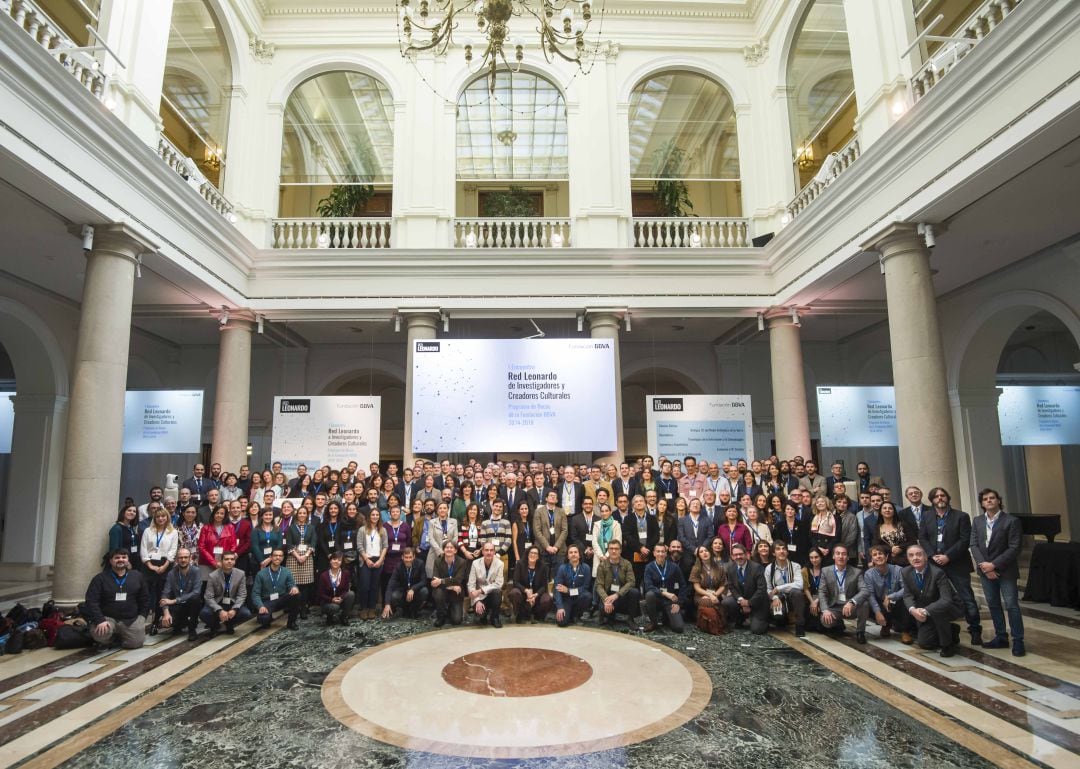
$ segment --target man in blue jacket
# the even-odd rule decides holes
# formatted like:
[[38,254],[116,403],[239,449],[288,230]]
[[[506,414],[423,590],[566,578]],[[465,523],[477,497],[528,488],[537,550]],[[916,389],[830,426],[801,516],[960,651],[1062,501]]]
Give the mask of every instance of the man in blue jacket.
[[298,630],[297,619],[300,609],[300,591],[290,570],[282,565],[284,549],[277,547],[272,550],[270,564],[257,573],[252,589],[252,602],[256,610],[256,616],[260,629],[269,627],[275,611],[285,610],[288,616],[287,629]]
[[688,597],[689,583],[678,565],[667,561],[668,547],[662,543],[657,543],[653,549],[654,560],[647,565],[644,571],[644,589],[646,609],[648,621],[645,627],[645,632],[652,632],[665,620],[672,632],[681,633],[685,630],[684,615],[680,605]]

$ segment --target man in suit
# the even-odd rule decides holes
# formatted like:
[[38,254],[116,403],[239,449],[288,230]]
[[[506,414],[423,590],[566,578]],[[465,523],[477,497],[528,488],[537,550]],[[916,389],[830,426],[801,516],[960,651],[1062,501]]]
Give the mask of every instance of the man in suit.
[[587,564],[592,564],[594,555],[592,530],[594,522],[598,520],[594,515],[594,500],[586,495],[582,507],[582,513],[568,517],[568,544],[577,545],[583,561]]
[[1000,495],[994,489],[985,488],[978,494],[983,513],[973,520],[970,540],[970,551],[976,566],[995,631],[995,638],[983,645],[987,648],[1007,648],[1009,644],[1005,614],[1012,632],[1012,655],[1025,656],[1023,619],[1019,606],[1018,583],[1019,572],[1018,565],[1022,536],[1020,520],[1002,510]]
[[162,609],[162,619],[161,623],[164,628],[172,628],[173,635],[178,635],[186,628],[189,642],[197,639],[196,630],[203,604],[202,587],[198,566],[192,564],[191,551],[181,546],[176,552],[176,566],[168,572],[160,601]]
[[434,487],[441,492],[447,485],[447,479],[452,475],[452,469],[449,460],[443,460],[440,464],[440,470],[438,474],[434,475],[433,479]]
[[981,624],[979,610],[971,585],[971,575],[973,568],[969,550],[971,538],[971,520],[966,512],[951,508],[951,496],[944,488],[936,487],[929,492],[930,501],[933,506],[933,515],[924,516],[919,534],[919,541],[933,564],[944,570],[964,606],[972,646],[981,646]]
[[612,481],[612,486],[614,493],[613,498],[617,498],[619,494],[625,494],[629,500],[638,492],[639,485],[639,481],[637,476],[631,473],[629,465],[624,462],[619,465],[618,477]]
[[836,544],[832,551],[834,563],[832,567],[823,569],[818,596],[819,606],[821,610],[821,621],[827,632],[842,634],[845,630],[844,620],[854,617],[856,621],[856,639],[859,644],[867,643],[865,629],[869,614],[869,591],[863,581],[861,570],[848,564],[848,550],[843,544]]
[[226,626],[226,633],[230,635],[235,633],[235,626],[251,618],[251,612],[245,605],[247,598],[246,578],[244,573],[235,568],[237,557],[236,552],[228,551],[221,555],[221,567],[210,573],[203,598],[205,604],[201,612],[201,618],[209,629],[211,638],[216,636],[222,624]]
[[417,490],[413,477],[412,469],[407,467],[402,472],[401,479],[395,483],[394,492],[398,498],[402,508],[406,510],[410,509],[411,502]]
[[478,619],[482,620],[486,617],[490,625],[496,628],[502,627],[500,614],[504,576],[504,567],[501,559],[495,557],[495,548],[493,542],[484,542],[481,557],[473,561],[468,580],[468,594],[472,608]]
[[763,567],[758,563],[749,561],[746,550],[740,543],[735,543],[729,548],[732,561],[725,566],[728,589],[728,593],[721,602],[721,607],[725,614],[728,627],[741,627],[748,617],[750,622],[750,632],[759,635],[766,633],[768,627],[770,606]]
[[585,496],[591,499],[595,502],[599,490],[606,489],[608,493],[608,499],[614,499],[614,492],[613,488],[607,480],[603,478],[599,465],[593,465],[589,471],[590,477],[583,485]]
[[550,488],[546,493],[545,504],[534,511],[533,518],[533,527],[535,543],[540,549],[541,555],[549,569],[549,573],[554,574],[565,559],[568,539],[568,524],[566,512],[558,506],[559,492]]
[[960,629],[953,621],[963,615],[964,607],[951,582],[943,570],[928,563],[927,555],[921,544],[911,544],[907,550],[909,565],[902,570],[904,586],[904,604],[917,626],[916,641],[921,648],[931,649],[941,647],[941,657],[952,657],[959,643]]
[[674,633],[683,633],[685,628],[685,613],[682,605],[689,597],[689,583],[679,565],[667,560],[668,548],[662,543],[657,543],[653,549],[653,561],[646,566],[644,578],[644,598],[648,620],[645,626],[645,632],[654,632],[660,624],[666,623]]
[[633,499],[631,512],[622,520],[622,530],[624,550],[629,560],[631,560],[637,584],[644,585],[644,570],[651,558],[653,549],[660,539],[659,525],[655,515],[648,515],[645,498],[638,494]]
[[208,489],[216,487],[213,481],[205,477],[205,466],[201,463],[196,463],[193,468],[193,476],[184,481],[180,488],[188,489],[192,499],[198,504],[204,500]]
[[905,489],[905,497],[908,501],[909,505],[900,510],[898,514],[900,520],[907,531],[917,532],[921,531],[923,517],[928,514],[928,508],[923,502],[923,494],[920,488],[916,486],[910,486]]
[[503,478],[503,483],[499,491],[499,496],[503,499],[506,504],[506,509],[511,511],[515,510],[522,500],[527,499],[527,495],[524,489],[518,485],[518,480],[516,474],[512,472],[507,472]]
[[846,488],[845,484],[852,481],[843,474],[843,465],[836,461],[831,467],[831,475],[825,479],[826,485],[826,494],[831,499],[835,499],[835,489],[838,484]]
[[859,462],[857,465],[857,486],[856,491],[860,492],[865,491],[870,491],[873,486],[882,488],[886,485],[883,478],[871,475],[869,465],[865,462]]
[[805,465],[806,474],[800,478],[799,487],[810,491],[813,497],[825,496],[827,489],[825,478],[817,474],[816,464],[812,461],[808,461]]
[[565,510],[567,515],[571,515],[581,512],[582,501],[586,495],[583,484],[577,480],[575,470],[571,465],[567,465],[563,472],[563,481],[559,484],[557,489],[560,506]]
[[677,521],[677,536],[687,554],[696,554],[698,548],[703,546],[708,547],[716,528],[712,517],[702,509],[701,501],[697,499],[691,499],[688,506],[688,514]]
[[306,465],[301,464],[296,467],[296,476],[287,482],[290,497],[294,497],[299,496],[298,492],[304,479],[307,475],[307,469]]

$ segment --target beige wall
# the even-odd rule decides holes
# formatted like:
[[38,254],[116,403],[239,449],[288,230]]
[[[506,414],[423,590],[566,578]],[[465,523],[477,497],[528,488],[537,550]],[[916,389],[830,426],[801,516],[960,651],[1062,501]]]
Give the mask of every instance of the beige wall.
[[1057,446],[1026,446],[1025,451],[1031,509],[1032,514],[1062,514],[1062,532],[1059,538],[1064,542],[1071,539],[1066,497],[1061,449]]

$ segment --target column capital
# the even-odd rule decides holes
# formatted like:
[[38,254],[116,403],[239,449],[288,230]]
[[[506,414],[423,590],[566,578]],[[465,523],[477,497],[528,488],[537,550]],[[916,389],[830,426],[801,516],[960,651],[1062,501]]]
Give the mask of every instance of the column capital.
[[68,228],[71,233],[82,238],[83,227],[91,227],[93,231],[92,249],[87,254],[107,253],[129,259],[134,265],[141,253],[156,252],[159,246],[141,233],[125,222],[110,224],[100,224],[78,225]]
[[918,231],[916,223],[894,222],[884,227],[862,242],[859,246],[865,251],[878,252],[883,260],[900,253],[909,252],[915,250],[926,250],[924,238]]
[[17,394],[8,396],[16,414],[54,414],[58,406],[66,404],[68,396],[52,395],[27,395]]
[[617,329],[622,320],[625,315],[626,311],[621,309],[617,310],[609,309],[585,309],[584,314],[590,328],[614,327]]
[[789,326],[801,327],[801,322],[797,324],[792,316],[792,310],[795,310],[798,316],[803,316],[807,314],[809,308],[797,306],[792,307],[779,307],[771,308],[763,313],[768,329]]
[[219,320],[219,332],[223,332],[233,330],[246,330],[250,332],[253,330],[257,322],[256,314],[250,310],[229,308],[227,311],[228,315],[227,319],[225,323],[220,323],[222,316],[222,310],[218,309],[208,310],[210,314]]
[[405,321],[406,329],[423,328],[436,329],[441,316],[441,311],[437,309],[399,309],[398,313]]

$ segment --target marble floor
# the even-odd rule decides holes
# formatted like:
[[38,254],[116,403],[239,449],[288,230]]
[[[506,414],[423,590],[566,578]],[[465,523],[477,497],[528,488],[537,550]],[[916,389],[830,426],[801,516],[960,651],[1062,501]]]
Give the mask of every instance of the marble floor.
[[811,634],[805,641],[783,632],[757,638],[739,630],[716,638],[692,629],[681,635],[581,626],[562,630],[550,624],[432,629],[428,621],[370,621],[326,628],[320,619],[302,622],[300,631],[241,629],[237,635],[190,641],[157,635],[144,650],[107,652],[42,650],[0,658],[0,767],[252,767],[640,767],[658,764],[703,767],[1031,767],[1080,767],[1080,614],[1025,604],[1029,656],[965,646],[953,659],[873,637],[868,645]]

